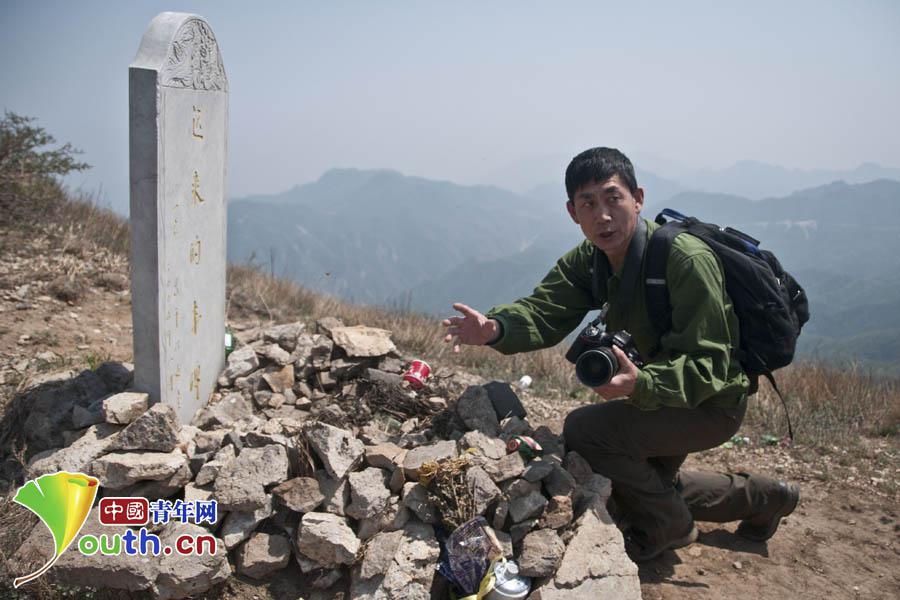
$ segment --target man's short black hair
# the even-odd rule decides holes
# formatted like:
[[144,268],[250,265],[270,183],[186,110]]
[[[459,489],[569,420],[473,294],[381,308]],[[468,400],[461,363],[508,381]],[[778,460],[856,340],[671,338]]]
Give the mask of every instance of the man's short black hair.
[[584,151],[573,158],[567,168],[565,176],[565,182],[567,194],[570,201],[574,200],[574,195],[580,187],[595,182],[603,182],[617,174],[632,194],[636,194],[638,188],[633,166],[630,160],[617,149],[602,147],[598,147]]

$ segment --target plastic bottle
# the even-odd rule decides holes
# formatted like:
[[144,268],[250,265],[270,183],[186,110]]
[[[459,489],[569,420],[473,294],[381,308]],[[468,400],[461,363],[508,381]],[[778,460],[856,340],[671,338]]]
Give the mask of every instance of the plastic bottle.
[[493,589],[484,598],[484,600],[499,600],[522,599],[527,597],[531,588],[531,582],[530,578],[519,575],[519,570],[517,564],[512,561],[501,561],[496,563],[494,570],[496,581]]

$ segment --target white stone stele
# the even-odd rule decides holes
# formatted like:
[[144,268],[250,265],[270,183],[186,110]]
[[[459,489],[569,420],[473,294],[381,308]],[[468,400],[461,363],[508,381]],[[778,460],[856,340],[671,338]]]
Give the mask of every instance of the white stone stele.
[[196,410],[206,404],[224,364],[226,200],[225,189],[227,138],[227,81],[221,57],[213,32],[202,16],[164,11],[151,21],[129,70],[130,204],[133,333],[134,337],[135,388],[149,393],[152,402],[162,401],[174,407],[182,423],[188,423]]

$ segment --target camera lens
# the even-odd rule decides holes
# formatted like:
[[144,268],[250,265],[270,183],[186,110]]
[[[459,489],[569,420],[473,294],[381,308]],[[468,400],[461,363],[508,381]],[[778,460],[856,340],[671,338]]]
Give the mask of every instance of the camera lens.
[[577,378],[585,385],[589,387],[598,387],[606,384],[619,369],[618,361],[610,348],[605,348],[594,349],[586,351],[578,358],[575,369]]

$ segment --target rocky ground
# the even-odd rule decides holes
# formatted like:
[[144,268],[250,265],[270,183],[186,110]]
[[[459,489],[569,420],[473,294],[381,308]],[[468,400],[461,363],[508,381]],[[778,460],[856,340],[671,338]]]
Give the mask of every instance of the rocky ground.
[[[229,363],[235,369],[222,380],[218,406],[195,420],[193,429],[176,427],[164,409],[133,409],[133,415],[115,416],[115,408],[96,401],[127,387],[127,369],[101,364],[131,359],[130,309],[124,260],[74,239],[61,249],[38,237],[5,245],[0,261],[0,373],[6,493],[21,483],[23,463],[54,470],[62,458],[50,452],[35,459],[36,452],[68,445],[67,468],[77,459],[131,493],[214,496],[224,501],[233,520],[214,529],[229,551],[190,573],[163,561],[151,572],[138,566],[119,575],[133,597],[208,586],[207,598],[266,598],[333,597],[377,580],[408,589],[424,583],[425,565],[434,562],[432,536],[418,524],[434,519],[420,500],[414,469],[426,461],[418,447],[429,448],[427,458],[449,458],[470,447],[480,448],[481,502],[490,501],[489,521],[517,551],[537,572],[552,576],[546,589],[584,584],[566,553],[590,555],[609,528],[590,500],[602,496],[602,485],[558,453],[547,473],[525,474],[525,464],[486,463],[509,461],[492,440],[516,430],[517,422],[466,422],[490,396],[480,380],[438,368],[434,392],[412,396],[396,382],[407,357],[400,350],[362,359],[335,352],[334,323],[308,324],[285,335],[266,335],[273,324],[233,322],[246,349]],[[897,444],[892,437],[864,441],[852,448],[810,448],[765,445],[757,432],[747,431],[734,445],[690,457],[687,468],[759,471],[802,482],[802,503],[767,544],[753,544],[733,535],[734,525],[701,524],[700,541],[633,570],[625,564],[616,578],[638,573],[643,598],[722,598],[746,594],[808,598],[894,598],[900,596]],[[1,540],[4,585],[21,565],[5,560],[43,546],[31,512],[8,502],[3,506]],[[562,418],[576,403],[521,393],[532,427],[552,451]],[[53,389],[51,378],[72,383],[73,408],[64,416],[52,410],[55,404],[28,394],[35,388]],[[325,493],[335,481],[346,481],[343,508],[329,511]],[[99,454],[76,455],[85,433],[110,441]],[[468,398],[444,430],[433,419],[447,409],[454,409],[468,388]],[[73,576],[82,567],[83,583],[97,583],[97,574],[78,564],[63,572]],[[357,449],[328,458],[334,438]],[[27,422],[29,447],[9,448]],[[251,488],[240,472],[265,463]],[[238,435],[219,434],[226,420],[242,423]],[[40,592],[50,597],[65,593],[49,585]],[[303,339],[305,357],[298,364],[297,341]],[[470,436],[463,442],[443,443],[459,434]],[[548,558],[534,548],[557,548]],[[285,440],[301,438],[308,443],[291,446]],[[525,535],[543,532],[524,547]],[[369,413],[356,411],[362,397]],[[505,501],[507,517],[496,515]]]

